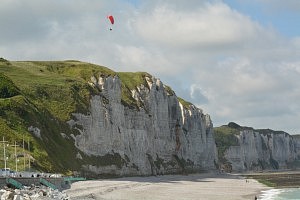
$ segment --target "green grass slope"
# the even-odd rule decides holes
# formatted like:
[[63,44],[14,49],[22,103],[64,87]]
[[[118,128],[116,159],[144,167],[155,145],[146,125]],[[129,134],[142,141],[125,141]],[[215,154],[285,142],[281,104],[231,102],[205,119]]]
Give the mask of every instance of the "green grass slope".
[[[59,171],[65,173],[69,170],[75,170],[79,168],[80,163],[74,163],[76,150],[71,140],[66,140],[61,133],[69,135],[75,131],[70,129],[65,122],[70,119],[72,112],[87,112],[89,104],[90,94],[98,92],[87,84],[88,77],[96,73],[102,73],[108,75],[114,73],[107,68],[95,66],[90,64],[72,61],[60,62],[10,62],[5,60],[1,60],[0,65],[0,90],[1,94],[0,103],[0,127],[1,135],[12,145],[15,141],[19,146],[16,152],[21,152],[19,158],[19,171],[29,167],[22,165],[24,159],[28,161],[29,153],[32,158],[31,166],[39,170],[48,171]],[[14,156],[13,149],[8,146],[8,166],[14,167]],[[30,133],[28,129],[31,126],[41,128],[41,137],[37,137]],[[23,153],[23,137],[25,142],[24,143],[25,153]]]
[[217,148],[218,152],[218,158],[221,163],[225,163],[227,162],[224,156],[225,155],[225,151],[231,146],[235,146],[238,145],[238,140],[236,136],[234,135],[238,135],[240,133],[239,131],[239,127],[224,125],[223,126],[217,127],[214,128],[214,135]]

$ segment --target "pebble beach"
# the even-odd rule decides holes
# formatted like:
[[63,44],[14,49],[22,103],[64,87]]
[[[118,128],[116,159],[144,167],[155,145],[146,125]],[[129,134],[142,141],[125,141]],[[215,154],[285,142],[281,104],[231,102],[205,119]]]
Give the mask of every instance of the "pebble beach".
[[154,200],[167,200],[171,199],[182,200],[233,200],[254,199],[260,195],[261,191],[270,189],[253,179],[249,179],[236,175],[207,173],[205,174],[179,175],[151,176],[152,177],[134,177],[85,181],[76,182],[72,184],[71,188],[65,191],[72,200],[86,200],[90,199],[109,200]]

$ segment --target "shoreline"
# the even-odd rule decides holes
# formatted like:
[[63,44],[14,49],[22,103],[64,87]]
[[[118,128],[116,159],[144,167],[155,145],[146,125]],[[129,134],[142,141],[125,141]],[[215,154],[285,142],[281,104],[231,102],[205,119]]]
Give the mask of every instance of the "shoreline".
[[293,171],[272,171],[260,173],[253,172],[255,173],[249,173],[241,174],[241,176],[243,176],[247,178],[251,178],[257,180],[257,181],[266,185],[270,187],[278,189],[293,188],[299,188],[300,186],[300,171],[297,170]]
[[264,185],[253,179],[247,178],[241,175],[208,173],[201,174],[179,175],[149,176],[151,177],[130,177],[110,179],[104,179],[85,181],[76,182],[72,184],[70,189],[64,190],[72,200],[92,199],[129,200],[137,200],[141,199],[148,200],[166,200],[170,199],[183,200],[189,199],[190,200],[231,200],[252,199],[256,196],[259,197],[262,193],[262,191],[272,189],[272,188]]

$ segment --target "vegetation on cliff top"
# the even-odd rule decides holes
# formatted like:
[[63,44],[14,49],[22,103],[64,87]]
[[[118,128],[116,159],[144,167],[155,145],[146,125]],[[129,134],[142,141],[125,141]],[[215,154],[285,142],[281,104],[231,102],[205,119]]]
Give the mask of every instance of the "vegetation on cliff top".
[[224,162],[226,162],[224,155],[225,155],[225,151],[231,146],[237,146],[238,144],[238,138],[235,136],[239,134],[239,130],[235,128],[233,128],[229,126],[224,125],[224,126],[214,128],[214,135],[216,144],[218,151],[218,157],[219,161]]
[[182,105],[185,109],[189,109],[189,107],[193,104],[189,102],[184,100],[185,99],[183,99],[179,97],[178,96],[178,100]]
[[138,108],[142,106],[141,102],[135,100],[132,96],[132,90],[135,90],[142,85],[146,86],[147,87],[148,85],[146,81],[146,77],[152,77],[151,75],[145,72],[135,72],[137,73],[129,72],[119,72],[117,73],[120,78],[122,82],[122,98],[121,96],[122,102],[123,104],[130,107],[134,107]]

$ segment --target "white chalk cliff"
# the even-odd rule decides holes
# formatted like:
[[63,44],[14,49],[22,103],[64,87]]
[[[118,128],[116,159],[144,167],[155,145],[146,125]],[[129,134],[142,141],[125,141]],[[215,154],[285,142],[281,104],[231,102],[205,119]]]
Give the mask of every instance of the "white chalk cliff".
[[234,135],[237,139],[237,145],[229,147],[225,152],[224,156],[227,161],[231,166],[233,171],[250,171],[248,170],[258,171],[268,169],[285,169],[292,168],[295,162],[299,160],[300,148],[300,144],[298,140],[294,138],[290,135],[284,132],[280,131],[273,131],[269,129],[259,130],[249,129],[244,130],[240,130],[238,135]]
[[76,113],[73,114],[73,119],[68,122],[71,127],[79,130],[80,134],[74,136],[76,147],[80,150],[78,153],[78,159],[82,158],[80,153],[102,159],[109,154],[111,159],[118,159],[122,161],[118,164],[85,164],[83,170],[97,174],[126,175],[147,175],[156,174],[179,173],[183,171],[195,171],[211,169],[215,169],[217,161],[217,154],[215,142],[213,135],[213,126],[210,117],[204,114],[202,110],[193,105],[183,106],[178,100],[177,96],[171,91],[167,90],[160,80],[149,76],[145,77],[147,84],[137,86],[135,89],[131,90],[131,95],[140,106],[134,106],[126,105],[122,102],[121,79],[117,76],[102,77],[91,77],[91,85],[101,90],[100,94],[92,96],[90,100],[90,113],[86,114]]

